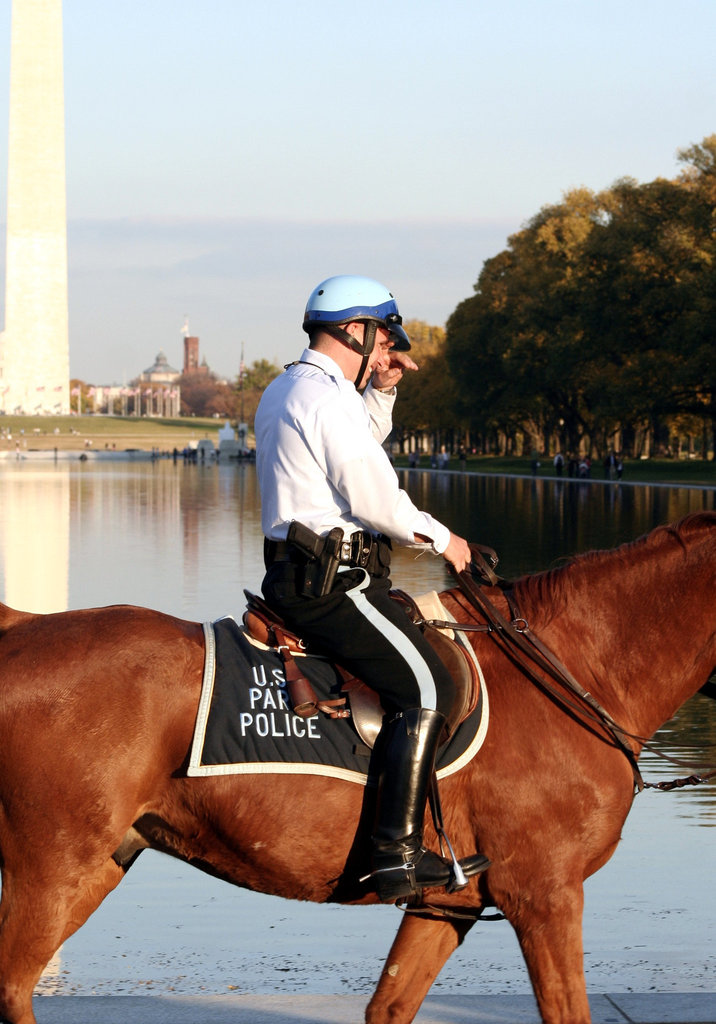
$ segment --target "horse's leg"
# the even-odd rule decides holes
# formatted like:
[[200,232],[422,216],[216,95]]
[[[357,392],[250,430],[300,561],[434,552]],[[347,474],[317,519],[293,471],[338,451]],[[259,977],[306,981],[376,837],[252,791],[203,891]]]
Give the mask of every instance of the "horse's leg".
[[429,989],[448,958],[462,942],[474,921],[436,917],[429,918],[412,914],[405,914],[387,959],[375,992],[366,1010],[366,1024],[406,1024],[413,1021]]
[[591,1020],[584,973],[582,925],[583,905],[583,891],[581,883],[571,885],[563,883],[541,899],[533,892],[523,899],[515,913],[507,912],[518,938],[544,1024],[588,1024]]
[[16,867],[5,861],[2,871],[2,897],[0,901],[0,1024],[36,1024],[32,1006],[32,994],[43,970],[64,941],[80,927],[106,896],[121,880],[125,872],[111,859],[94,869],[68,864],[53,851],[53,861],[38,863],[34,857]]

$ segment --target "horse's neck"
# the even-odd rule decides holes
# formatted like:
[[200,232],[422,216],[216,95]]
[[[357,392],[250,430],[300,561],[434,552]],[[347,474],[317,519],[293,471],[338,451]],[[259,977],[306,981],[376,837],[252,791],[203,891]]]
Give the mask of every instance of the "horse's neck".
[[709,594],[713,593],[714,557],[712,542],[706,558],[699,559],[698,552],[674,545],[652,550],[634,548],[629,559],[622,550],[579,561],[551,575],[557,609],[554,613],[547,606],[546,589],[537,607],[532,596],[533,628],[557,653],[577,678],[625,727],[641,735],[651,735],[705,682],[716,661],[716,649],[713,611]]

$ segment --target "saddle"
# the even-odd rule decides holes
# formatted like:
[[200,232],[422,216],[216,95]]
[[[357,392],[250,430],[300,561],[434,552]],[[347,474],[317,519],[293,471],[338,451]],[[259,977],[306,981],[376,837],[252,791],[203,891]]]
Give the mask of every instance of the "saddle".
[[[249,638],[277,651],[282,658],[288,696],[293,712],[300,717],[309,718],[320,712],[334,718],[352,718],[353,724],[363,742],[372,749],[383,722],[384,712],[378,693],[338,663],[334,664],[343,679],[340,696],[331,700],[318,700],[310,682],[300,670],[300,657],[321,655],[310,650],[302,638],[289,630],[279,616],[259,596],[244,590],[248,605],[243,617],[244,627]],[[445,725],[445,740],[474,711],[479,699],[480,682],[476,663],[463,645],[443,620],[445,612],[436,592],[416,600],[402,590],[392,590],[391,596],[419,628],[450,673],[455,685],[455,697]],[[439,629],[433,622],[440,622]]]

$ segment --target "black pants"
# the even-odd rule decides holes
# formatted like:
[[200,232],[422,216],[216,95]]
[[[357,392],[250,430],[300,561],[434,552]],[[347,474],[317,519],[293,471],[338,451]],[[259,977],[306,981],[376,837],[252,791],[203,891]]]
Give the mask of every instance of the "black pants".
[[371,576],[362,568],[341,567],[331,592],[323,597],[303,595],[303,569],[294,561],[275,561],[267,571],[262,587],[265,600],[280,614],[288,626],[324,654],[333,657],[380,694],[384,708],[389,714],[422,706],[448,714],[453,704],[454,688],[450,674],[418,628],[410,620],[403,609],[388,595],[391,585],[387,568],[384,575]]

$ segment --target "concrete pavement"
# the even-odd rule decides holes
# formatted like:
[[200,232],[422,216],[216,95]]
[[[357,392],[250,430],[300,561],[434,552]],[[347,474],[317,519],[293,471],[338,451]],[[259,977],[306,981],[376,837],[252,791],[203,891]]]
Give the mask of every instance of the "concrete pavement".
[[[34,1007],[38,1024],[361,1024],[368,1000],[366,996],[310,995],[306,994],[270,995],[235,994],[222,996],[44,996],[35,998]],[[627,993],[590,995],[593,1024],[716,1024],[716,997],[715,993]],[[416,1024],[540,1024],[533,996],[428,995],[416,1019]]]

